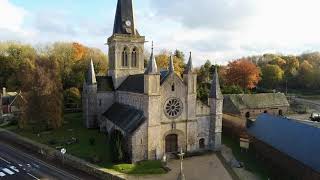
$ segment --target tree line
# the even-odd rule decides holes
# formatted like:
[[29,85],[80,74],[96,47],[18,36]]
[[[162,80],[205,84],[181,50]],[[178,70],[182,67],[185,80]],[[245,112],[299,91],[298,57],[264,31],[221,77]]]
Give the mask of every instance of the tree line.
[[271,54],[267,54],[256,56],[252,56],[230,61],[226,66],[213,66],[209,60],[197,70],[198,76],[198,96],[201,100],[206,101],[208,93],[210,89],[210,83],[215,67],[219,68],[220,82],[224,94],[252,93],[267,92],[304,92],[315,93],[319,92],[320,86],[320,52],[310,52],[295,56],[291,55]]
[[78,43],[57,42],[52,44],[40,45],[34,48],[30,45],[14,42],[2,42],[0,45],[0,86],[5,87],[11,91],[22,91],[26,103],[22,107],[23,113],[18,124],[22,128],[30,127],[42,130],[61,127],[63,123],[63,109],[66,102],[80,103],[80,90],[84,81],[84,74],[86,73],[90,58],[94,61],[95,66],[97,73],[105,73],[107,68],[107,56],[99,49],[87,47]]
[[[95,68],[97,74],[106,75],[108,63],[107,55],[98,49],[88,47],[79,43],[61,42],[50,44],[34,46],[15,42],[2,42],[0,45],[0,86],[12,91],[22,91],[27,103],[24,107],[24,114],[20,123],[20,127],[26,127],[33,124],[41,129],[52,128],[57,128],[61,126],[63,122],[63,108],[73,104],[80,106],[81,102],[81,90],[88,67],[89,61],[93,60]],[[211,79],[215,69],[217,66],[220,79],[221,88],[224,94],[267,92],[292,90],[303,91],[307,89],[311,91],[315,91],[320,89],[320,52],[303,53],[297,56],[289,56],[278,54],[266,54],[259,56],[246,57],[230,61],[227,65],[213,65],[209,59],[203,66],[194,69],[198,76],[197,91],[197,97],[206,103],[210,89]],[[156,55],[156,59],[159,69],[167,69],[169,56],[173,54],[175,71],[181,76],[186,65],[187,60],[183,52],[176,49],[172,54],[165,49]],[[148,51],[145,54],[145,64],[147,64],[149,57]]]

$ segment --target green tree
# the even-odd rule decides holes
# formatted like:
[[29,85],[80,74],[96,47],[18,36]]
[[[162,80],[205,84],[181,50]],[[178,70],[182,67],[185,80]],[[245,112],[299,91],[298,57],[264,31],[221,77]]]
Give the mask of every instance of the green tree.
[[262,68],[262,78],[261,83],[263,87],[270,89],[276,88],[282,82],[284,75],[284,71],[277,65],[271,65],[269,64],[263,67]]

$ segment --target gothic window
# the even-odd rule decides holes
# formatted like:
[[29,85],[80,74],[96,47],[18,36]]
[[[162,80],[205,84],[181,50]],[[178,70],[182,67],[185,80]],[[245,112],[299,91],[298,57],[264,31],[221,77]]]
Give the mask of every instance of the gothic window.
[[175,86],[176,85],[172,84],[171,89],[173,91],[175,91]]
[[170,98],[165,104],[164,111],[167,117],[171,119],[173,119],[179,117],[181,115],[183,107],[182,101],[180,99],[174,98]]
[[128,65],[128,49],[126,48],[125,47],[122,53],[122,67],[127,67]]
[[132,65],[132,67],[137,67],[138,63],[138,53],[137,48],[134,48],[131,55]]
[[205,139],[203,138],[202,137],[199,141],[199,147],[200,149],[204,149],[205,147]]

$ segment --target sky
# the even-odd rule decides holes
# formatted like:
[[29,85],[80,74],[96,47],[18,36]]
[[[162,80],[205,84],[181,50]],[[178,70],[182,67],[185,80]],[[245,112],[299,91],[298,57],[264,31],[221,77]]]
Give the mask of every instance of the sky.
[[[224,64],[231,60],[247,56],[269,53],[277,53],[298,55],[305,52],[320,51],[320,25],[319,21],[320,15],[320,0],[315,0],[133,0],[135,14],[136,26],[140,34],[145,36],[147,41],[145,47],[148,51],[153,40],[156,53],[164,50],[173,51],[177,48],[187,54],[192,51],[194,63],[198,67],[208,59],[213,63]],[[36,0],[0,0],[0,41],[18,41],[38,45],[60,41],[66,41],[79,42],[87,46],[99,48],[107,53],[106,40],[112,34],[113,24],[117,0],[56,0],[52,1]]]

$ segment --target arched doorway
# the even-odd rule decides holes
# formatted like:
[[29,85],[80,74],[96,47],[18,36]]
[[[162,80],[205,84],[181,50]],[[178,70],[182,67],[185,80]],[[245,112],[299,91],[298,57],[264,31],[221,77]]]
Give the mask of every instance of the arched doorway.
[[205,139],[203,138],[202,137],[199,141],[199,147],[200,149],[204,149],[205,147]]
[[279,116],[283,116],[283,110],[280,109],[279,112]]
[[174,134],[170,134],[166,136],[165,141],[165,152],[167,153],[178,152],[178,135]]
[[248,120],[250,117],[250,112],[246,112],[245,116]]

